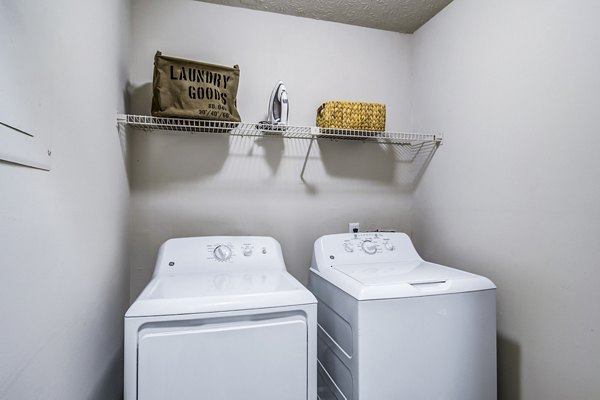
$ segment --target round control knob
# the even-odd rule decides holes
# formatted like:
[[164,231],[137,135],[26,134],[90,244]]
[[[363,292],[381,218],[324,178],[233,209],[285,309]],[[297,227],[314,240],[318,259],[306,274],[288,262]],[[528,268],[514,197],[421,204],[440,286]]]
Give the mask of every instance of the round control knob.
[[232,254],[232,249],[225,245],[218,245],[214,250],[214,257],[219,261],[226,261],[230,259]]
[[366,240],[362,242],[361,246],[364,252],[370,255],[372,255],[376,253],[377,251],[377,245],[371,241],[370,240]]
[[354,250],[351,243],[344,243],[344,248],[346,252],[353,252]]
[[243,249],[243,255],[247,257],[252,255],[252,249],[253,248],[247,247]]
[[396,248],[395,247],[392,242],[388,241],[385,244],[385,248],[390,251],[392,251]]

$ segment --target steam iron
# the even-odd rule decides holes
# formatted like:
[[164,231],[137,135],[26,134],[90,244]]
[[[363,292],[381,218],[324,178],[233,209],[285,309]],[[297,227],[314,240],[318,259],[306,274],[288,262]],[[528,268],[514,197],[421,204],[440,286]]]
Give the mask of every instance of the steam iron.
[[289,105],[287,91],[282,81],[279,81],[275,86],[270,97],[268,115],[268,123],[277,126],[286,126],[289,121]]

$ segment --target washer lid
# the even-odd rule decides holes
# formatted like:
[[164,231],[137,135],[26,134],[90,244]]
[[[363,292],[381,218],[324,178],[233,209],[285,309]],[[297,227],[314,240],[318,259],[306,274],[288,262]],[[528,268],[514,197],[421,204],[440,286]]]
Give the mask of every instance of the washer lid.
[[412,284],[426,284],[446,282],[451,280],[472,278],[474,275],[466,272],[419,260],[417,261],[410,261],[390,263],[347,265],[334,265],[333,268],[363,284],[368,286],[383,285]]
[[234,272],[189,274],[185,275],[166,275],[155,277],[148,285],[129,309],[125,316],[132,317],[170,315],[245,310],[317,303],[315,297],[301,284],[285,271],[276,271],[266,270],[262,271]]
[[359,300],[366,300],[411,297],[457,293],[494,289],[495,285],[487,278],[467,272],[420,260],[389,263],[356,264],[331,265],[330,268],[317,270],[311,268],[311,272],[322,277],[352,296]]

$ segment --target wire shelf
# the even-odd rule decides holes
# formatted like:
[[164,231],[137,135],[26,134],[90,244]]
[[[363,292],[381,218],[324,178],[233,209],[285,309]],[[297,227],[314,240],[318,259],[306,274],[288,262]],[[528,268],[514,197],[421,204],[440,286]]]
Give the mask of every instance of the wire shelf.
[[442,139],[441,135],[431,134],[383,131],[352,130],[350,129],[324,128],[318,128],[318,138],[323,138],[337,140],[355,140],[370,141],[379,143],[396,144],[402,145],[405,144],[420,144],[429,142],[440,143]]
[[195,119],[173,118],[123,114],[118,114],[117,119],[118,123],[135,128],[147,131],[165,131],[188,134],[206,133],[211,134],[225,134],[237,136],[243,136],[260,137],[278,135],[285,138],[302,139],[360,140],[370,142],[393,144],[419,144],[431,142],[441,143],[443,136],[436,134],[410,133],[379,131],[371,131],[300,126],[278,126],[263,122],[259,123],[253,123],[203,120]]

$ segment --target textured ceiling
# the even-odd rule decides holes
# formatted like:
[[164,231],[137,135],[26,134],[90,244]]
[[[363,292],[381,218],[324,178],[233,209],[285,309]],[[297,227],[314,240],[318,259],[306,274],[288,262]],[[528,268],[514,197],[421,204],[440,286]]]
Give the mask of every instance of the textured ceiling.
[[336,22],[404,33],[412,33],[426,22],[453,0],[286,0],[204,0],[205,2],[264,11],[309,18]]

